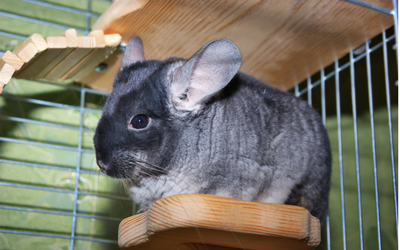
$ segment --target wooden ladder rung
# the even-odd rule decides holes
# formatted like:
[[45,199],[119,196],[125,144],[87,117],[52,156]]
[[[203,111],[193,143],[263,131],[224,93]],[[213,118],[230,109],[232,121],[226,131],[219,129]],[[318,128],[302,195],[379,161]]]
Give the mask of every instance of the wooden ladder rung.
[[68,29],[62,36],[56,37],[48,37],[45,39],[39,34],[34,34],[27,39],[12,52],[7,51],[0,60],[0,94],[4,87],[12,77],[27,79],[36,79],[59,80],[72,79],[76,81],[86,77],[92,73],[97,65],[108,59],[110,55],[114,53],[121,41],[121,36],[118,34],[109,34],[105,35],[103,31],[99,30],[92,31],[88,36],[78,37],[75,29]]

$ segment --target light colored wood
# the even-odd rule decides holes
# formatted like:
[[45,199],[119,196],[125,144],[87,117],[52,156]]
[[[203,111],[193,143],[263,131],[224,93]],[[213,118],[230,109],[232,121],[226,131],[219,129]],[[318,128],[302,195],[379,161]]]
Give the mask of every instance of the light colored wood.
[[56,55],[51,62],[46,65],[43,69],[36,73],[34,79],[41,79],[45,77],[52,70],[69,55],[78,47],[78,39],[77,34],[75,29],[67,29],[62,35],[65,39],[67,48],[62,50],[57,53],[57,51],[54,52]]
[[[105,49],[98,49],[94,51],[88,56],[80,64],[75,66],[74,70],[69,73],[65,78],[68,79],[72,79],[75,81],[79,81],[84,78],[91,73],[95,72],[95,67],[102,63],[109,66],[103,62],[116,51],[117,47],[121,41],[121,35],[117,34],[104,35]],[[96,42],[97,45],[97,39]]]
[[79,74],[79,79],[85,76],[93,69],[87,68],[88,64],[94,65],[93,68],[101,61],[105,59],[108,54],[112,53],[115,48],[108,48],[104,49],[106,45],[104,34],[103,30],[95,30],[90,32],[88,36],[94,38],[95,42],[95,49],[90,52],[87,56],[83,58],[62,76],[59,78],[60,80],[71,79],[78,79],[73,77]]
[[0,84],[0,94],[1,94],[5,86],[5,84],[1,83]]
[[214,250],[227,248],[250,249],[275,249],[308,249],[317,246],[320,241],[320,224],[318,219],[310,215],[309,211],[301,207],[279,204],[271,204],[256,202],[252,202],[209,195],[199,194],[181,194],[159,200],[152,205],[147,212],[124,219],[119,225],[119,245],[121,249],[165,250],[180,249],[202,249],[199,245],[203,244],[215,246]]
[[4,62],[0,62],[0,83],[1,83],[5,85],[7,84],[13,75],[14,71],[15,73],[15,68],[9,64]]
[[38,52],[38,50],[36,46],[32,43],[28,43],[21,46],[22,44],[19,46],[17,48],[14,52],[19,58],[21,58],[24,63],[26,63],[30,61]]
[[88,55],[94,49],[96,45],[94,37],[78,37],[78,47],[75,49],[70,53],[52,69],[49,73],[44,76],[44,79],[53,80],[57,80],[59,79],[68,72],[80,61]]
[[93,49],[91,48],[96,48],[96,41],[95,37],[91,36],[93,37],[78,37],[78,44],[77,48],[88,48]]
[[78,41],[77,34],[75,29],[69,29],[65,31],[62,36],[64,36],[66,39],[67,47],[69,47],[76,48],[78,45]]
[[59,49],[63,49],[67,47],[67,41],[66,37],[62,36],[58,37],[48,37],[47,36],[46,41],[48,45],[49,49],[55,49],[55,48]]
[[104,39],[104,34],[103,30],[94,30],[90,32],[88,36],[94,37],[95,38],[96,48],[104,48],[106,46],[105,37]]
[[55,49],[54,52],[55,56],[49,64],[45,65],[46,66],[35,75],[34,79],[41,79],[43,78],[52,70],[62,61],[73,51],[74,51],[74,48],[67,48],[65,49],[61,49],[57,51]]
[[[106,13],[102,13],[108,16],[104,17],[106,18],[101,18],[97,20],[95,24],[97,28],[93,27],[93,29],[103,29],[105,27],[109,27],[113,25],[114,18],[123,17],[130,14],[130,13],[143,7],[150,1],[148,0],[139,0],[125,1],[119,0],[116,2],[107,9]],[[105,34],[110,33],[119,33],[117,32],[108,32]]]
[[13,52],[25,62],[25,65],[23,65],[18,73],[19,74],[23,71],[26,66],[27,68],[27,63],[37,58],[38,54],[39,53],[44,51],[48,48],[47,44],[42,35],[35,33],[34,33],[27,39],[16,48]]
[[[45,40],[47,49],[40,51],[36,49],[30,58],[14,75],[14,77],[26,79],[42,79],[59,80],[70,79],[79,80],[94,71],[94,68],[109,57],[117,48],[121,40],[121,36],[117,34],[104,35],[104,31],[100,30],[93,31],[86,37],[76,37],[76,32],[73,28],[65,32],[61,37],[47,37]],[[32,36],[23,43],[25,47],[22,46],[17,50],[18,53],[30,52],[34,46],[32,42],[26,41],[38,41],[37,36]],[[23,64],[25,62],[11,52],[7,52],[4,56],[8,61],[13,62],[17,59]],[[31,48],[28,50],[24,47]]]
[[[209,41],[219,38],[227,38],[234,42],[242,53],[242,71],[258,78],[270,85],[286,90],[339,58],[389,27],[393,25],[393,17],[388,15],[339,0],[278,1],[268,0],[243,0],[239,1],[223,0],[218,1],[210,0],[197,1],[187,0],[118,0],[97,21],[93,28],[104,30],[104,34],[119,33],[122,37],[122,42],[127,42],[133,35],[138,35],[143,39],[146,59],[157,59],[162,60],[172,56],[188,58]],[[385,8],[392,9],[392,0],[365,0],[365,2]],[[107,89],[112,83],[112,77],[106,77],[108,86],[101,85],[101,89]],[[108,75],[114,75],[119,67],[110,67],[113,72]],[[90,86],[100,86],[96,79],[94,84],[87,82]]]
[[74,66],[65,74],[61,77],[60,78],[61,80],[70,79],[75,79],[73,80],[78,81],[82,78],[90,73],[90,71],[94,69],[99,63],[100,62],[104,60],[108,54],[112,53],[112,51],[116,49],[114,48],[106,47],[108,48],[99,49],[95,49],[78,63]]
[[121,35],[120,35],[116,33],[117,34],[112,34],[104,35],[104,39],[105,39],[106,46],[112,47],[116,47],[117,46],[121,43],[121,39],[122,39]]
[[75,81],[79,81],[89,74],[93,71],[94,71],[96,66],[97,66],[116,50],[116,47],[107,47],[105,48],[100,50],[96,53],[92,53],[88,56],[86,60],[74,69],[66,78],[68,79],[72,79]]
[[6,51],[2,57],[1,60],[5,62],[6,63],[10,64],[12,66],[17,70],[18,70],[23,66],[24,62],[23,60],[10,51]]
[[84,83],[92,88],[108,92],[111,92],[112,88],[112,83],[116,73],[120,65],[122,59],[122,55],[123,55],[122,51],[117,49],[118,50],[115,50],[113,54],[109,55],[106,60],[101,63],[108,65],[108,66],[107,70],[100,72],[95,71],[91,71],[88,75],[81,79],[80,78],[80,82]]
[[61,36],[62,37],[47,37],[45,40],[47,44],[48,49],[40,53],[36,54],[36,56],[26,63],[22,69],[14,74],[14,77],[18,78],[29,79],[38,79],[37,75],[46,67],[53,62],[53,61],[67,46],[65,37]]
[[47,44],[42,35],[38,34],[39,33],[34,33],[27,39],[16,48],[13,52],[16,54],[18,54],[24,47],[30,43],[31,43],[36,47],[38,52],[40,52],[45,50],[48,48]]

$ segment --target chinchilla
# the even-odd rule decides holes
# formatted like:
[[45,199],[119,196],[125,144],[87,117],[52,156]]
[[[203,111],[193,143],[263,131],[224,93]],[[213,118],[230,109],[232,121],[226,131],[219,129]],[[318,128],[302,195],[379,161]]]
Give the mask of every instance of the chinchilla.
[[330,145],[327,134],[318,114],[303,101],[289,93],[281,91],[239,71],[241,64],[241,56],[237,47],[230,40],[220,39],[209,42],[188,60],[180,58],[170,58],[163,61],[145,60],[141,38],[136,36],[130,39],[123,56],[121,67],[114,80],[112,92],[105,104],[104,111],[96,129],[94,140],[97,162],[102,172],[112,177],[124,180],[134,201],[147,208],[158,199],[181,193],[204,193],[252,201],[289,204],[303,206],[322,222],[327,205],[330,185],[331,161]]

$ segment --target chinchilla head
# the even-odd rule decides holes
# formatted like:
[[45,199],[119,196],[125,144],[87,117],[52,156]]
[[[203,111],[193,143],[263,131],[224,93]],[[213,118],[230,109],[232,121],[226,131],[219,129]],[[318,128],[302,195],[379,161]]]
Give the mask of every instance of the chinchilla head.
[[114,80],[112,92],[105,105],[103,114],[96,130],[94,140],[97,162],[101,170],[108,175],[117,178],[126,178],[134,180],[139,180],[147,177],[165,175],[173,168],[177,157],[187,157],[180,146],[180,152],[176,152],[184,134],[188,134],[189,121],[203,112],[210,105],[217,94],[228,84],[238,71],[241,65],[241,56],[236,46],[230,41],[221,39],[213,41],[207,44],[188,60],[180,58],[171,58],[164,61],[151,60],[145,61],[143,47],[141,39],[137,36],[130,39],[126,47],[123,57],[121,67]]

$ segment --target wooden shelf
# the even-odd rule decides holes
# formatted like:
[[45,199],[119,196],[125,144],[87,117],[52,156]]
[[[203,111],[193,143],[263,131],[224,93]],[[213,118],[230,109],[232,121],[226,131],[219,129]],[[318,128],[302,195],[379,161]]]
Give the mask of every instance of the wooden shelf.
[[107,34],[106,36],[102,30],[93,30],[88,36],[78,37],[74,29],[69,29],[61,37],[48,37],[45,39],[39,34],[33,34],[12,52],[8,51],[0,58],[0,93],[12,77],[24,79],[29,79],[38,80],[42,79],[49,80],[60,80],[71,79],[75,81],[79,81],[88,77],[91,73],[95,72],[96,67],[111,55],[115,57],[121,53],[117,48],[121,41],[121,36],[118,34]]
[[[133,35],[139,35],[143,40],[146,59],[157,59],[162,60],[172,56],[189,57],[209,41],[219,38],[227,38],[237,45],[242,55],[242,71],[258,78],[270,85],[286,90],[290,88],[360,45],[393,25],[393,17],[388,15],[340,0],[281,1],[277,0],[243,0],[239,1],[225,0],[204,0],[200,1],[182,0],[118,0],[95,22],[94,29],[103,29],[105,34],[118,33],[122,36],[122,42],[127,42]],[[88,85],[105,90],[110,90],[113,78],[119,66],[118,58],[108,59],[117,63],[105,72],[95,75],[85,81]],[[365,2],[392,10],[392,0],[362,0]]]
[[119,245],[121,249],[154,250],[170,250],[177,249],[181,250],[210,249],[216,250],[231,249],[267,249],[271,250],[286,249],[309,249],[317,246],[320,241],[320,223],[318,219],[310,215],[309,211],[301,207],[279,204],[272,204],[246,201],[203,194],[181,194],[159,200],[152,205],[147,212],[124,219],[119,225]]
[[[184,0],[118,0],[99,18],[93,27],[94,31],[87,37],[77,37],[75,30],[67,30],[63,37],[45,38],[38,34],[34,34],[15,50],[14,54],[22,60],[14,61],[15,57],[9,53],[4,55],[0,63],[0,90],[10,80],[11,76],[27,79],[45,79],[56,80],[70,79],[84,83],[93,88],[110,92],[114,77],[120,65],[122,54],[113,41],[127,42],[133,35],[139,35],[143,39],[145,58],[162,60],[174,56],[189,58],[209,41],[219,38],[229,39],[237,45],[242,55],[242,66],[241,71],[254,76],[268,84],[286,91],[298,83],[393,25],[393,16],[375,11],[340,0],[281,1],[277,0],[242,0],[238,1],[226,0],[204,0],[200,1]],[[392,0],[363,0],[365,2],[392,10]],[[101,63],[107,65],[107,70],[96,72],[95,67]]]

